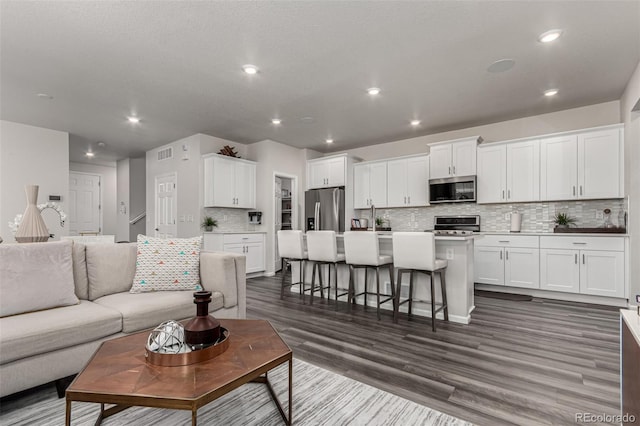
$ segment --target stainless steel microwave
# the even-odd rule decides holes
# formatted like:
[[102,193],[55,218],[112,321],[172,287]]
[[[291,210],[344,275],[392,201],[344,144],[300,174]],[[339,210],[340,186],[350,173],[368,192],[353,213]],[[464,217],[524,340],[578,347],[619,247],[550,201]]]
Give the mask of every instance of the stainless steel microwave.
[[476,202],[476,176],[465,176],[463,177],[455,177],[429,180],[429,195],[431,204],[438,203],[465,202]]

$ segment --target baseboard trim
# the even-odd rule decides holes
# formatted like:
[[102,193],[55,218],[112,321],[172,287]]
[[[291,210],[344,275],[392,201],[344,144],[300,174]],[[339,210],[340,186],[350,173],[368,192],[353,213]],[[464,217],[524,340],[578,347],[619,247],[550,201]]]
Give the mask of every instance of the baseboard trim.
[[627,299],[622,299],[571,293],[567,293],[551,291],[512,287],[497,286],[486,284],[475,283],[475,289],[495,292],[527,295],[538,298],[566,301],[619,307],[628,308],[629,304]]

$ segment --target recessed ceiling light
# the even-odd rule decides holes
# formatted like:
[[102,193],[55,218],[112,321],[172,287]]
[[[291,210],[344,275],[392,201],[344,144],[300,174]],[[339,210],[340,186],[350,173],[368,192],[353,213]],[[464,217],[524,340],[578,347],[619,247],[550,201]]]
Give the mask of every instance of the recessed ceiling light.
[[98,141],[97,146],[100,147],[101,147],[101,148],[106,146],[105,142],[101,141]]
[[546,97],[550,97],[554,96],[558,93],[558,89],[549,89],[544,92],[544,94]]
[[253,75],[258,73],[258,67],[248,64],[247,65],[243,65],[242,69],[246,74]]
[[374,96],[379,94],[380,93],[380,89],[376,87],[372,87],[372,88],[367,89],[368,94]]
[[512,59],[503,59],[496,61],[490,65],[487,69],[488,72],[495,73],[499,73],[507,71],[511,69],[515,66],[515,61]]
[[556,40],[562,35],[563,31],[559,29],[554,29],[545,32],[539,35],[538,40],[540,42],[544,43],[548,43],[552,42]]
[[141,120],[137,117],[133,116],[131,116],[127,117],[127,119],[130,123],[135,124],[139,123],[140,121]]
[[410,124],[413,126],[417,126],[420,125],[421,121],[416,119],[417,120],[411,120]]
[[86,157],[87,157],[91,158],[95,156],[96,155],[92,152],[90,151],[85,153]]
[[281,119],[275,118],[271,120],[272,124],[276,125],[280,125],[282,121]]
[[53,99],[53,96],[50,95],[45,93],[38,93],[36,96],[43,99],[49,100]]
[[329,138],[328,138],[324,141],[328,144],[332,144],[334,141],[333,139]]

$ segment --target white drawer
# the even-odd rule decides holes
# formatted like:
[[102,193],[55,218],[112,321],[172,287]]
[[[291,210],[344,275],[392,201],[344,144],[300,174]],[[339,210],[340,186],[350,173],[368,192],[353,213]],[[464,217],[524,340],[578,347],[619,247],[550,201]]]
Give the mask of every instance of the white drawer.
[[253,233],[251,234],[225,234],[223,238],[223,244],[236,244],[258,242],[263,242],[264,235],[257,233]]
[[624,251],[624,237],[591,237],[569,236],[540,236],[540,248],[561,249],[593,250],[616,251]]
[[483,235],[482,237],[475,240],[474,243],[476,246],[493,247],[508,247],[531,248],[539,248],[539,236],[523,235]]

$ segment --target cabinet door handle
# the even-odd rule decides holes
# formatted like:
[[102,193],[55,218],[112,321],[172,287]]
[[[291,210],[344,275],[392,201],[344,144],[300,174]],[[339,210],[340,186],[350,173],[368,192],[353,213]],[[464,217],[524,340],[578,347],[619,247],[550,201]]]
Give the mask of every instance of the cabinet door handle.
[[455,176],[456,173],[456,169],[454,165],[453,167],[453,173]]
[[574,254],[574,263],[577,264],[578,264],[578,255],[576,254]]
[[582,185],[580,185],[579,189],[579,193],[582,197],[583,193],[583,190]]
[[502,199],[505,199],[505,192],[506,191],[502,190]]
[[405,195],[404,200],[404,204],[408,203],[407,202],[407,198]]
[[502,250],[500,250],[499,255],[500,256],[500,260],[502,260],[503,256],[502,255]]
[[574,186],[572,187],[573,195],[574,197],[576,194],[576,187]]
[[511,189],[507,190],[507,198],[510,199],[510,190]]
[[585,255],[583,252],[582,257],[582,263],[585,264]]
[[408,200],[408,204],[410,204],[410,196],[407,197]]
[[499,240],[499,243],[510,243],[510,240]]
[[449,175],[453,174],[451,172],[451,166],[449,166],[448,173]]
[[506,260],[510,259],[509,258],[508,255],[508,251],[505,251]]
[[584,242],[572,242],[572,244],[577,245],[585,245],[588,243]]

